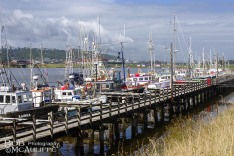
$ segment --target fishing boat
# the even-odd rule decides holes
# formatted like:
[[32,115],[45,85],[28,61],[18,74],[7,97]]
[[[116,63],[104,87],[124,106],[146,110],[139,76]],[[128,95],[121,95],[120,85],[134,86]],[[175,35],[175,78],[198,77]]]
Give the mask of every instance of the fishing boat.
[[[53,95],[51,88],[48,84],[47,81],[48,81],[46,76],[48,75],[45,68],[40,68],[35,62],[33,59],[32,50],[30,45],[30,77],[31,81],[30,86],[32,94],[33,104],[34,102],[34,107],[41,107],[47,104],[50,104],[52,99],[52,93]],[[43,59],[42,44],[41,46],[41,64],[43,67],[44,63]]]
[[45,105],[46,104],[50,104],[52,100],[52,93],[53,95],[51,87],[47,84],[38,84],[39,75],[38,77],[38,75],[34,75],[33,78],[34,84],[36,85],[32,85],[35,87],[32,87],[31,91],[32,93],[32,97],[34,105],[34,107],[41,107]]
[[156,82],[156,76],[152,74],[148,74],[140,72],[133,74],[128,74],[128,77],[127,77],[124,85],[122,85],[122,91],[127,92],[135,92],[140,93],[144,92],[145,87],[150,84],[154,82]]
[[32,99],[32,94],[30,91],[17,89],[13,86],[7,86],[6,84],[2,83],[0,87],[0,114],[6,114],[10,112],[20,111],[32,109],[34,105]]
[[78,101],[79,101],[86,98],[87,92],[86,94],[85,87],[82,85],[81,85],[83,82],[82,74],[74,73],[70,73],[69,76],[69,80],[65,80],[64,83],[57,81],[58,85],[58,87],[56,88],[54,88],[54,96],[53,101],[58,102]]
[[[22,85],[16,84],[14,84],[13,81],[8,77],[12,77],[11,76],[7,76],[7,73],[13,74],[9,71],[8,73],[3,67],[1,70],[0,68],[1,76],[2,80],[0,84],[0,116],[3,116],[17,118],[25,118],[32,117],[32,115],[37,115],[39,116],[44,115],[51,111],[55,112],[58,111],[58,106],[54,105],[37,107],[37,109],[34,105],[34,102],[32,92],[26,87],[25,83],[20,84]],[[15,80],[14,83],[18,81]]]
[[170,82],[171,75],[167,74],[163,75],[165,74],[158,76],[157,80],[158,78],[158,81],[156,82],[154,82],[147,85],[147,88],[148,90],[153,89],[157,89],[161,90],[162,89],[169,88],[171,83]]

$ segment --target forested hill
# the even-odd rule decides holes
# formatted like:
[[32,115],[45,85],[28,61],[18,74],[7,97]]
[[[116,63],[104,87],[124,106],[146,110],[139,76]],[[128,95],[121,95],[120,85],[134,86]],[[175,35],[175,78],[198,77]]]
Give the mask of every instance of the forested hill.
[[[11,48],[8,50],[10,61],[13,60],[21,60],[25,61],[30,59],[30,48],[26,47],[22,48]],[[65,50],[55,49],[43,49],[42,51],[44,60],[45,59],[56,60],[60,61],[58,62],[65,61],[66,57],[66,52]],[[41,59],[41,49],[37,48],[33,48],[31,49],[32,53],[32,59],[40,61]],[[6,54],[7,54],[6,49],[4,49],[3,48],[1,57],[4,63],[7,59]],[[106,54],[104,54],[103,53],[102,58],[107,59],[116,59],[117,56],[110,55]],[[79,57],[79,51],[81,50],[75,49],[74,50],[74,59],[80,58]]]

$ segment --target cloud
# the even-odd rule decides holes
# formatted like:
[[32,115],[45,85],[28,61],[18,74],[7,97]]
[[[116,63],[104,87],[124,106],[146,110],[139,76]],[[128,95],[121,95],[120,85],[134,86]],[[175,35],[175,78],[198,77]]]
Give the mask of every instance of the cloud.
[[[123,40],[124,30],[124,24],[125,26],[124,51],[127,59],[138,60],[149,60],[149,53],[147,48],[148,34],[152,30],[155,49],[157,59],[165,59],[169,60],[169,56],[163,47],[169,47],[173,39],[173,27],[170,23],[173,19],[173,14],[176,13],[180,24],[176,26],[178,39],[176,41],[186,42],[188,46],[189,38],[192,37],[192,45],[193,51],[197,51],[198,54],[203,48],[212,49],[216,49],[216,51],[224,52],[230,58],[234,59],[232,54],[233,44],[231,44],[234,39],[233,34],[234,17],[232,12],[233,8],[233,2],[229,1],[225,2],[213,1],[212,5],[208,2],[200,1],[187,1],[179,0],[172,3],[171,1],[164,2],[157,0],[137,1],[127,0],[129,1],[115,0],[90,0],[86,1],[80,0],[70,0],[66,1],[58,0],[36,0],[32,1],[24,0],[15,1],[11,0],[4,0],[0,2],[1,10],[0,15],[1,23],[6,26],[7,34],[7,38],[12,46],[28,46],[31,42],[32,46],[38,47],[42,42],[45,47],[65,49],[68,40],[70,47],[82,46],[84,37],[88,37],[90,45],[94,38],[99,36],[98,22],[96,17],[100,16],[100,35],[103,49],[108,49],[108,53],[116,55],[120,48],[120,40]],[[183,44],[183,49],[179,50],[178,55],[184,55],[181,59],[187,55],[187,50]],[[181,44],[177,43],[178,50]],[[183,35],[179,34],[182,30]]]

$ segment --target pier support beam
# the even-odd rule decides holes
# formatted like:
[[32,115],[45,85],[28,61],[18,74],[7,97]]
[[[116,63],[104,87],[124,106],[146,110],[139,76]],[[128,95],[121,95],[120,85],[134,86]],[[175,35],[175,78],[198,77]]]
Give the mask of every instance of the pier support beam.
[[121,129],[122,133],[122,140],[124,141],[126,138],[126,133],[127,123],[126,118],[122,118],[122,122],[121,127],[122,125]]
[[76,141],[76,146],[78,147],[74,149],[77,149],[76,155],[79,156],[83,156],[84,154],[84,148],[83,139],[83,135],[81,131],[82,130],[78,130],[78,135],[79,136],[75,137]]
[[187,105],[186,98],[184,98],[182,99],[183,103],[183,108],[182,113],[186,113],[187,109]]
[[164,104],[162,104],[160,111],[160,122],[164,122]]
[[168,109],[169,121],[171,120],[174,114],[173,106],[173,102],[170,102],[168,105]]
[[103,155],[104,153],[104,127],[102,124],[99,128],[99,135],[100,149],[100,155]]
[[146,109],[145,112],[143,114],[143,130],[145,131],[147,129],[148,123],[148,115],[147,117],[148,114]]
[[199,103],[199,101],[198,94],[195,95],[196,105],[200,104]]
[[174,112],[177,117],[180,113],[180,105],[178,101],[177,100],[174,104]]
[[187,107],[188,112],[191,108],[190,97],[189,95],[186,99]]
[[109,140],[109,148],[112,148],[114,140],[114,136],[113,131],[114,133],[113,126],[114,128],[113,124],[108,124]]
[[119,124],[117,120],[115,123],[114,121],[114,126],[115,140],[115,145],[118,145],[119,144],[120,134]]
[[138,124],[138,120],[136,115],[133,115],[132,120],[132,125],[131,132],[132,130],[131,134],[132,136],[131,137],[132,139],[135,138],[136,134],[137,134]]
[[89,153],[92,154],[93,154],[94,150],[94,130],[90,129],[89,132]]
[[194,108],[196,104],[195,101],[195,95],[192,95],[192,100],[193,108]]
[[204,94],[205,96],[204,90],[201,94],[201,97],[202,103],[205,103],[205,98]]
[[154,109],[154,126],[155,128],[158,122],[158,110],[156,106]]

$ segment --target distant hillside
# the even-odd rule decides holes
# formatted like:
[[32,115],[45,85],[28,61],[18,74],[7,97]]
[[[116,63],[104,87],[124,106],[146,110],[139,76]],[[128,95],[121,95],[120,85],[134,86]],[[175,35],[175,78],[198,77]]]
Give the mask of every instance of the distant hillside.
[[[65,50],[55,49],[43,49],[42,51],[45,62],[47,61],[45,60],[55,60],[59,62],[64,62],[66,58],[66,52]],[[22,60],[26,61],[30,59],[30,48],[26,47],[22,48],[11,48],[8,50],[9,54],[10,61],[13,60]],[[40,61],[41,59],[41,49],[37,48],[32,48],[32,59]],[[2,58],[3,62],[6,62],[7,58],[7,53],[6,49],[3,49],[2,52]],[[74,49],[74,59],[82,58],[81,57],[78,49]],[[105,54],[104,55],[103,53],[102,58],[107,59],[116,59],[116,56]]]

